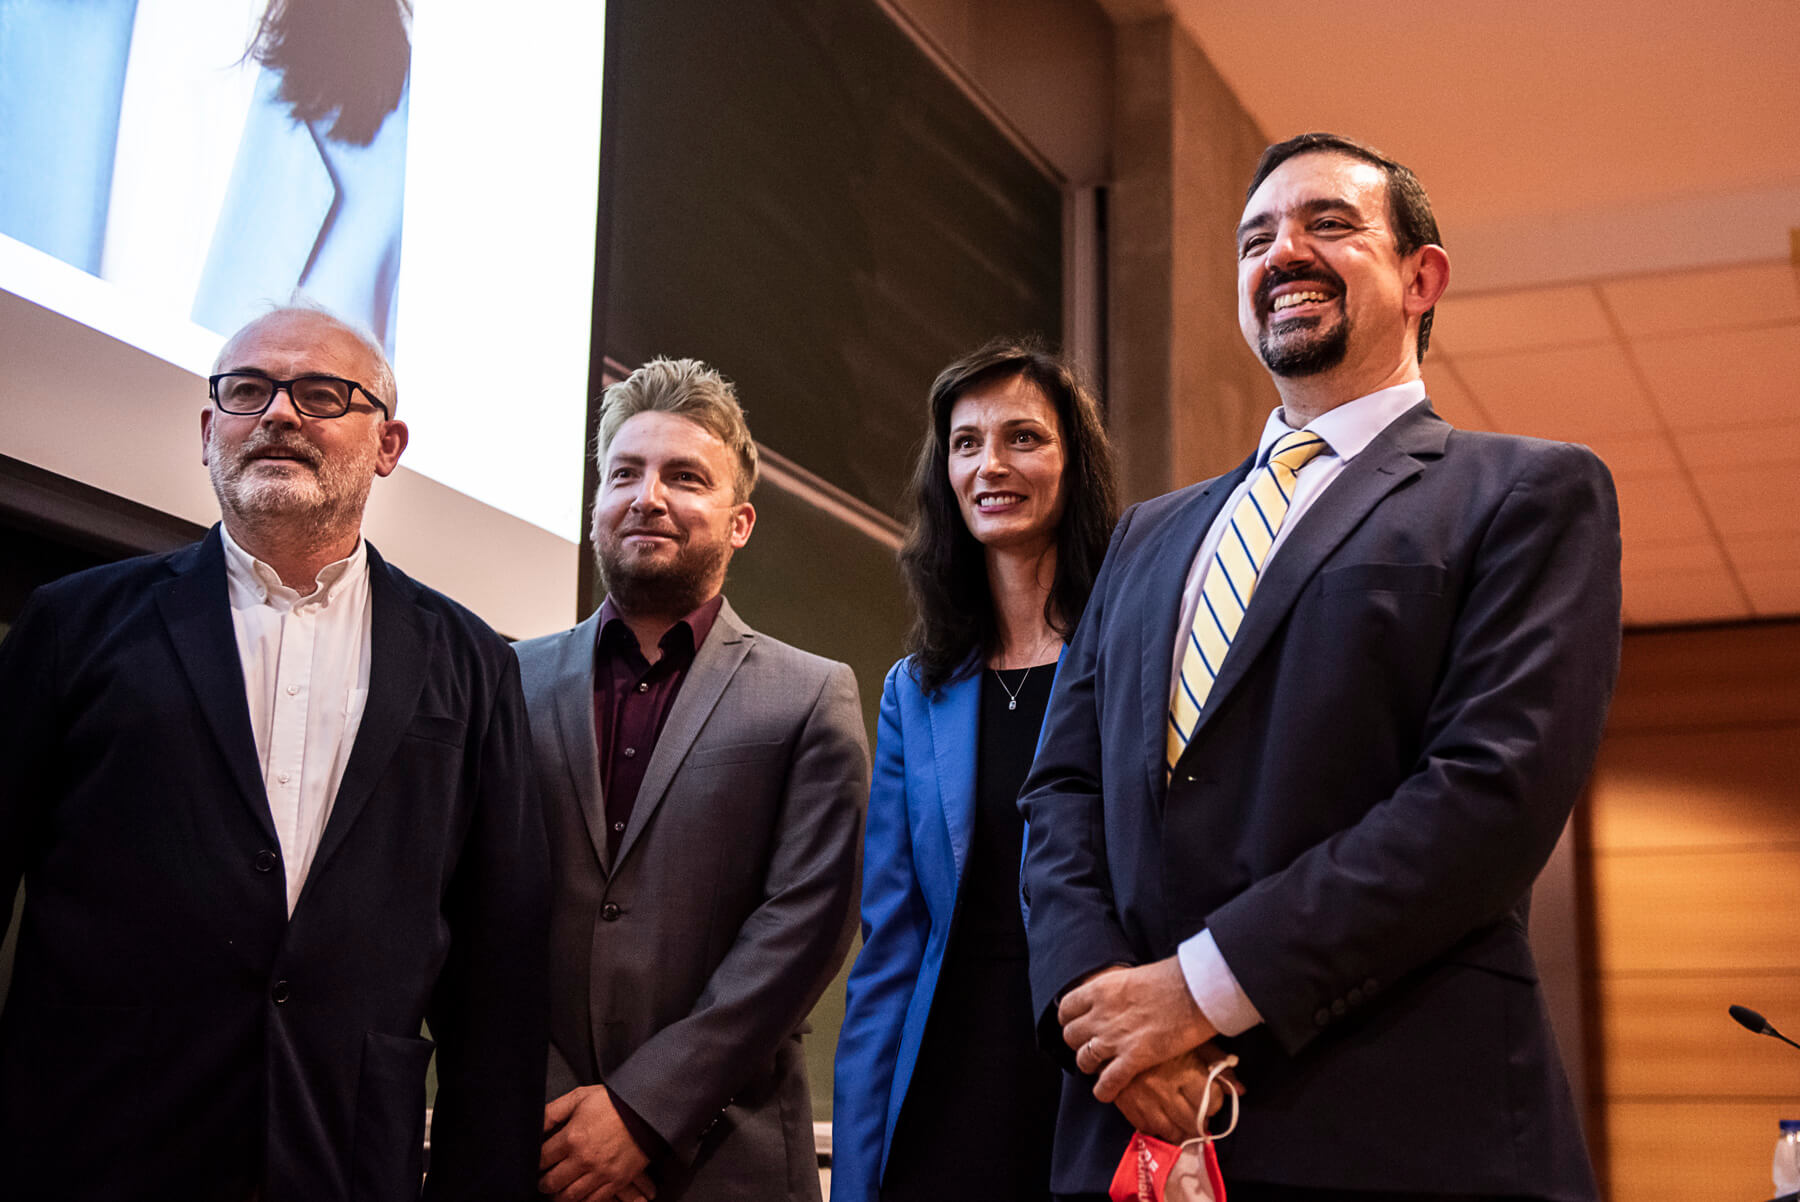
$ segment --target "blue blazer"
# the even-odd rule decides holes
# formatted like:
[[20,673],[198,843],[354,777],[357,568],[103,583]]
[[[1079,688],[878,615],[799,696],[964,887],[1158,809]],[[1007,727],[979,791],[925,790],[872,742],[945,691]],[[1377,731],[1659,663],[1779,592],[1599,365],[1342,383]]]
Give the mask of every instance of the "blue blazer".
[[897,1120],[914,1070],[947,945],[973,829],[980,688],[979,672],[954,681],[929,698],[920,688],[910,658],[897,663],[886,676],[881,703],[865,846],[861,928],[863,944],[849,978],[846,1011],[836,1050],[833,1106],[832,1195],[834,1202],[874,1202]]

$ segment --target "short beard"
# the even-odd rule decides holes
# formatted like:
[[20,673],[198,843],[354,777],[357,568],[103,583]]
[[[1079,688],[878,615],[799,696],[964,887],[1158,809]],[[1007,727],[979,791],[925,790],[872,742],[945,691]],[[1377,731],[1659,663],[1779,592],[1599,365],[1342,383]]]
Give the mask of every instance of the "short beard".
[[[209,434],[208,471],[221,509],[254,528],[277,530],[285,538],[299,537],[312,542],[335,541],[349,531],[358,529],[372,484],[380,444],[373,438],[353,455],[329,456],[296,435],[288,437],[269,436],[263,426],[232,453],[220,446],[216,421]],[[248,476],[254,453],[276,447],[290,448],[307,456],[314,473],[311,481],[259,479]]]
[[596,560],[602,584],[619,608],[628,614],[676,619],[684,617],[712,598],[712,585],[728,561],[731,547],[723,543],[708,547],[694,548],[684,545],[671,565],[649,571],[627,563],[619,553],[619,539],[610,539],[604,543],[596,542]]
[[[1350,324],[1346,317],[1332,329],[1322,332],[1311,329],[1287,331],[1277,336],[1266,324],[1258,336],[1258,352],[1269,371],[1278,376],[1291,378],[1315,375],[1336,367],[1346,358],[1350,339]],[[1296,325],[1301,321],[1323,319],[1293,319],[1287,324]]]

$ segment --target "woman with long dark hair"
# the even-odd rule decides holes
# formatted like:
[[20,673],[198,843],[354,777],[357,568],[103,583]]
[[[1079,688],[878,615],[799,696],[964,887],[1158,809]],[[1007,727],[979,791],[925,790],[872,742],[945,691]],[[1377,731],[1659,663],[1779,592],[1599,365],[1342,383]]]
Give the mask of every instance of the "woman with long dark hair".
[[996,341],[944,369],[930,390],[928,430],[911,483],[912,525],[900,560],[917,613],[907,656],[885,679],[865,850],[861,952],[852,971],[836,1061],[832,1157],[834,1202],[903,1202],[908,1199],[1045,1199],[1061,1072],[1035,1045],[1018,885],[1023,831],[1015,800],[1033,757],[1059,655],[1082,613],[1117,515],[1113,463],[1096,403],[1061,360],[1030,345]]

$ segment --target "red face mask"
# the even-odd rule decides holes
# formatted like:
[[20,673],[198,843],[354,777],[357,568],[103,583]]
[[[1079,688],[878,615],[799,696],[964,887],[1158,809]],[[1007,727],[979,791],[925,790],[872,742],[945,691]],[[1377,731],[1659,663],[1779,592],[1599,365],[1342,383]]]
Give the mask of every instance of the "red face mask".
[[1205,1129],[1211,1091],[1219,1074],[1238,1063],[1234,1054],[1214,1063],[1209,1070],[1207,1086],[1196,1121],[1201,1134],[1177,1146],[1136,1131],[1114,1175],[1108,1194],[1113,1202],[1225,1202],[1225,1190],[1212,1141],[1230,1134],[1238,1120],[1238,1094],[1228,1088],[1232,1118],[1224,1131],[1215,1135]]

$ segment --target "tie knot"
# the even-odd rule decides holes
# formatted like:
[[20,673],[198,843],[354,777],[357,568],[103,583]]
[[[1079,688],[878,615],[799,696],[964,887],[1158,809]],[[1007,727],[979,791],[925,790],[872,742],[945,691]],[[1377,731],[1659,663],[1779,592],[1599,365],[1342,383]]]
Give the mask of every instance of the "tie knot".
[[1320,436],[1308,429],[1284,434],[1272,447],[1269,459],[1270,466],[1278,465],[1295,474],[1313,458],[1329,449],[1328,443]]

